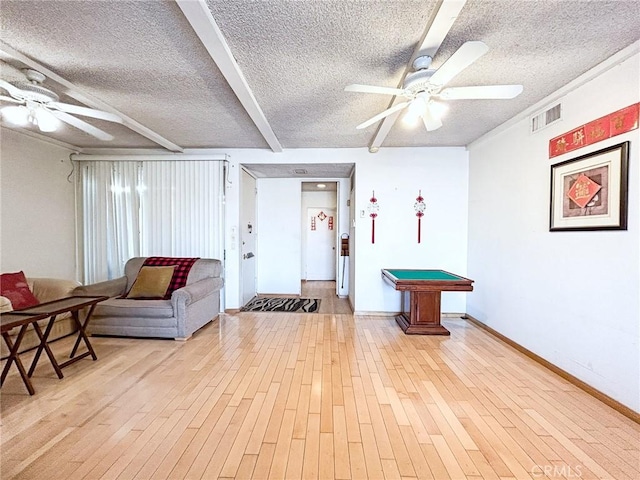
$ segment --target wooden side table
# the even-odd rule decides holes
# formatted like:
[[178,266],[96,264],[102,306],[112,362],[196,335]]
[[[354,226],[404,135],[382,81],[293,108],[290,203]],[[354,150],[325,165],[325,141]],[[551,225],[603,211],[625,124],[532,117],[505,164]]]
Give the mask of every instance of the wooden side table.
[[441,324],[441,292],[446,291],[473,291],[473,280],[441,270],[397,269],[381,269],[383,280],[393,285],[396,290],[401,291],[402,313],[394,318],[406,334],[443,335],[450,335],[449,331]]

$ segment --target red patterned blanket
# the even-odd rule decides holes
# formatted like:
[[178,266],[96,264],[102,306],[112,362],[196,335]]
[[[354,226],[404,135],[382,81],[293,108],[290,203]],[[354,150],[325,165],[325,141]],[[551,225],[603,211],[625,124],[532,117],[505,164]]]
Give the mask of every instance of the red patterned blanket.
[[173,291],[183,287],[186,285],[188,275],[193,265],[200,258],[168,257],[149,257],[144,261],[143,266],[176,266],[168,288],[165,295],[164,299],[170,299]]

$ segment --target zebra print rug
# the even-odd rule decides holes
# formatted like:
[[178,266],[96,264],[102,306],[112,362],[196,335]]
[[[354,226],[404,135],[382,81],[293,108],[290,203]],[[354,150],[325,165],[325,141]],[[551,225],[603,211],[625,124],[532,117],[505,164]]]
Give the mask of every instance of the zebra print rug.
[[299,312],[314,313],[319,311],[320,299],[303,298],[295,297],[255,297],[240,309],[241,311],[262,312],[269,312],[273,311],[284,312]]

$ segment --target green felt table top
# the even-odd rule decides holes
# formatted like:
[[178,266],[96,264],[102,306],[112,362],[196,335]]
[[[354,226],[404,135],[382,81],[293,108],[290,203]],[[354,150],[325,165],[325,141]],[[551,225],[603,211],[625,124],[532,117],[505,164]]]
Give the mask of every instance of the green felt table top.
[[461,277],[441,270],[421,270],[399,269],[384,269],[399,280],[426,280],[449,281],[456,281],[461,280]]

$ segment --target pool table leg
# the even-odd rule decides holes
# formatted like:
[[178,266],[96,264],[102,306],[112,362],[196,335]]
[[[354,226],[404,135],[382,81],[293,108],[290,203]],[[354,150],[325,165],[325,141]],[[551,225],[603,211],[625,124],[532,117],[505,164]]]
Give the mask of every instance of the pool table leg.
[[406,334],[439,335],[450,335],[450,332],[440,324],[440,307],[441,291],[433,292],[402,291],[402,313],[394,318]]

